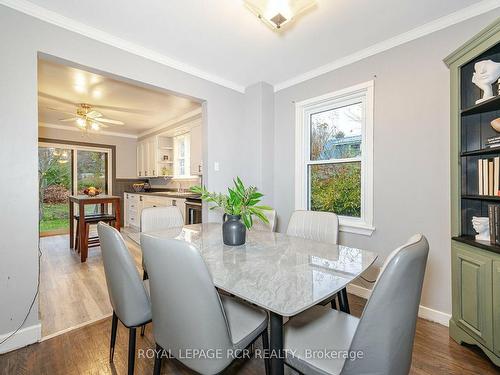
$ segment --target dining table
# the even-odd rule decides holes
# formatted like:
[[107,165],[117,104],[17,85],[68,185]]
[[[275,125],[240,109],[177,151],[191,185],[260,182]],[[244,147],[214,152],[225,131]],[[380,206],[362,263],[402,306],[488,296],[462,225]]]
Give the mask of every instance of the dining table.
[[[101,194],[94,196],[90,196],[82,194],[77,195],[71,195],[68,197],[69,209],[69,236],[70,248],[73,248],[74,244],[74,224],[75,218],[74,214],[75,210],[75,204],[78,208],[78,214],[85,213],[85,205],[99,205],[100,214],[103,214],[107,212],[107,206],[110,204],[112,208],[113,215],[115,216],[114,225],[116,229],[120,230],[121,224],[120,218],[121,214],[120,209],[120,197],[106,194]],[[81,255],[81,262],[85,262],[88,254],[88,242],[85,235],[79,235],[78,240],[78,245],[77,245]],[[85,233],[85,220],[78,220],[78,230],[80,234]]]
[[[248,230],[245,244],[240,246],[225,246],[222,239],[222,225],[218,223],[204,223],[146,233],[159,238],[174,238],[189,242],[197,248],[205,262],[216,287],[225,292],[255,305],[269,312],[269,324],[271,363],[271,375],[284,375],[283,327],[284,319],[291,318],[320,303],[329,300],[370,267],[377,260],[377,255],[370,251],[297,237],[275,232]],[[130,233],[129,238],[140,246],[141,233]]]

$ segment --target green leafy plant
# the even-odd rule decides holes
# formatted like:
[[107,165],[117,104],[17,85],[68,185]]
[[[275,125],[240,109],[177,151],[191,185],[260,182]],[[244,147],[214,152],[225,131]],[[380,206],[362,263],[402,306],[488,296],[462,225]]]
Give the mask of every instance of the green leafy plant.
[[269,223],[264,211],[273,209],[271,207],[263,205],[257,205],[261,200],[263,194],[257,191],[257,188],[253,186],[245,187],[240,178],[236,177],[233,188],[228,188],[228,194],[217,193],[208,191],[205,186],[195,186],[190,189],[193,193],[200,194],[202,200],[214,204],[210,209],[214,209],[220,207],[227,215],[236,215],[240,216],[246,228],[250,229],[253,225],[253,216],[255,216],[265,223]]

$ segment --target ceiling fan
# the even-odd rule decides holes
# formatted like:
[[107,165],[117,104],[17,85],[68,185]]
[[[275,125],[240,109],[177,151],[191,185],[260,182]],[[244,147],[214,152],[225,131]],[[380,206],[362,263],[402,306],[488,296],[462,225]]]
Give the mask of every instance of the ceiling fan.
[[124,125],[124,122],[118,120],[108,119],[103,117],[102,113],[99,112],[93,109],[91,105],[83,103],[78,105],[76,111],[76,115],[73,113],[59,110],[55,108],[49,108],[50,110],[54,110],[62,113],[71,115],[74,117],[65,118],[58,121],[65,122],[75,122],[77,126],[83,130],[92,130],[97,131],[102,128],[106,128],[110,125]]

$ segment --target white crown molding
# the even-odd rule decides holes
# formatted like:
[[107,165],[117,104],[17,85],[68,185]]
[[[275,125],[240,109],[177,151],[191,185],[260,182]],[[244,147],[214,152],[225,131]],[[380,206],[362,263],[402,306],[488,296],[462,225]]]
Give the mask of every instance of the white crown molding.
[[138,134],[138,138],[141,138],[150,134],[169,128],[174,125],[179,123],[188,121],[196,118],[201,117],[202,111],[201,107],[200,107],[181,116],[174,119],[168,121],[160,125],[150,129]]
[[112,46],[147,59],[169,67],[242,93],[244,93],[245,86],[237,83],[220,77],[179,61],[135,43],[130,42],[111,34],[90,26],[37,5],[25,0],[0,0],[0,4],[11,8],[41,20],[87,37]]
[[[78,132],[82,133],[82,130],[76,127],[57,124],[48,123],[44,122],[39,122],[39,127],[55,129],[61,130]],[[102,130],[97,131],[99,132],[94,132],[91,134],[100,134],[104,135],[122,137],[126,138],[137,139],[138,137],[137,135],[126,133],[117,132]]]
[[451,26],[500,7],[500,0],[484,0],[475,4],[452,13],[415,28],[407,32],[398,35],[347,56],[341,58],[290,79],[274,85],[275,92],[279,91],[351,64],[406,43]]

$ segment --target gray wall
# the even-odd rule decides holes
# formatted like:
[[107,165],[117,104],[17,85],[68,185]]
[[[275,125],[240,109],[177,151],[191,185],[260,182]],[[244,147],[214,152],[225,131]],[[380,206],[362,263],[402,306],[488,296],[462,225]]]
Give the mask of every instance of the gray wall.
[[256,185],[264,195],[262,202],[266,204],[272,205],[273,201],[274,147],[274,91],[272,86],[264,82],[260,82],[246,88],[245,93],[245,128],[252,133],[250,138],[247,141],[252,143],[252,154],[255,155],[255,159],[258,166],[256,179]]
[[451,313],[450,258],[450,217],[449,92],[449,72],[441,60],[448,54],[482,29],[500,15],[500,10],[487,14],[451,27],[276,93],[275,100],[275,157],[274,204],[279,215],[279,230],[283,231],[294,207],[294,155],[294,127],[295,121],[294,102],[324,94],[370,80],[375,79],[374,109],[374,223],[376,230],[371,237],[349,234],[341,234],[341,243],[376,251],[380,256],[379,265],[392,250],[416,232],[421,232],[428,236],[431,248],[422,301],[424,306],[447,313]]
[[137,140],[133,138],[116,136],[103,134],[98,134],[78,132],[66,130],[43,127],[39,127],[39,137],[42,138],[54,139],[70,141],[91,143],[116,146],[116,178],[137,178],[137,172],[136,165],[137,157],[136,147],[137,145]]
[[[257,169],[247,139],[252,135],[244,126],[244,95],[234,91],[98,42],[19,13],[0,5],[0,49],[2,53],[0,61],[0,124],[2,131],[0,154],[0,169],[8,173],[8,180],[0,185],[0,194],[4,199],[2,210],[6,213],[0,220],[3,235],[0,247],[0,335],[10,332],[19,325],[26,313],[36,290],[38,225],[37,220],[37,141],[38,137],[37,116],[37,53],[40,52],[78,63],[91,68],[205,100],[207,117],[204,124],[204,182],[212,190],[223,190],[234,175],[239,175],[250,183],[256,183]],[[37,302],[24,326],[27,327],[38,323]],[[213,161],[220,161],[220,171],[213,172]]]

